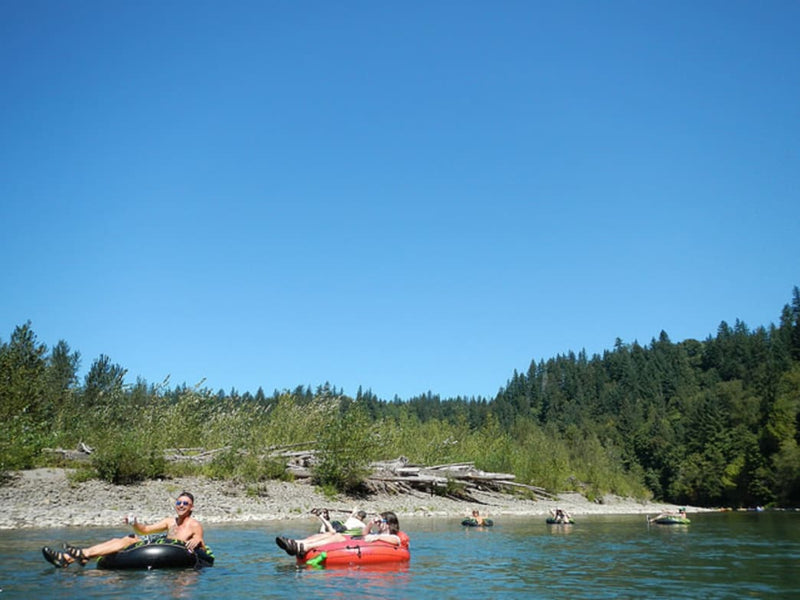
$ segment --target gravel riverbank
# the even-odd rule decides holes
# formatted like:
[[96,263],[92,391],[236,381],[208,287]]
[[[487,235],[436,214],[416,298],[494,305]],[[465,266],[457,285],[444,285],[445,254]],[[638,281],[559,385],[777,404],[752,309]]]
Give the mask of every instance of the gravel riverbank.
[[[309,484],[272,481],[259,485],[259,495],[250,494],[245,486],[201,477],[185,477],[146,482],[128,486],[118,486],[94,480],[78,483],[70,482],[67,469],[44,468],[12,473],[9,480],[0,485],[0,529],[120,525],[125,515],[133,513],[142,521],[151,522],[173,513],[173,500],[183,489],[195,495],[195,516],[204,523],[223,523],[310,518],[309,511],[317,506],[332,509],[331,517],[337,518],[336,509],[349,513],[356,504],[371,514],[392,509],[401,517],[462,517],[475,508],[491,516],[511,515],[526,516],[544,515],[557,506],[574,515],[597,514],[655,514],[665,510],[676,510],[674,505],[639,501],[611,496],[604,498],[602,503],[590,502],[577,493],[563,493],[557,501],[534,501],[496,493],[476,493],[475,497],[480,503],[459,501],[417,492],[397,495],[381,494],[364,499],[342,498],[328,499]],[[689,512],[704,510],[688,507]]]

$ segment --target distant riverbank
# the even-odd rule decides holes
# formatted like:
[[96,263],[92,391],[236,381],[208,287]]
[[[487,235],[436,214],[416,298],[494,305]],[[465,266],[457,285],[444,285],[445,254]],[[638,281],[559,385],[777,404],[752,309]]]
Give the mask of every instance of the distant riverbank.
[[[475,508],[490,516],[511,515],[545,515],[557,506],[574,515],[595,514],[656,514],[665,510],[676,510],[676,506],[608,496],[601,503],[589,501],[577,493],[562,493],[558,500],[525,500],[509,494],[475,492],[474,497],[480,502],[468,502],[417,492],[402,494],[380,494],[361,499],[342,497],[328,499],[308,483],[271,481],[260,484],[256,494],[243,485],[200,477],[184,477],[146,482],[128,486],[118,486],[95,480],[71,484],[66,469],[45,468],[12,473],[12,478],[0,486],[0,529],[120,525],[124,516],[132,513],[145,523],[172,514],[174,498],[183,490],[195,494],[195,516],[204,523],[220,523],[314,518],[308,512],[314,507],[330,508],[332,518],[349,513],[356,504],[371,514],[393,509],[400,517],[444,517],[463,516]],[[690,513],[706,509],[687,507]]]

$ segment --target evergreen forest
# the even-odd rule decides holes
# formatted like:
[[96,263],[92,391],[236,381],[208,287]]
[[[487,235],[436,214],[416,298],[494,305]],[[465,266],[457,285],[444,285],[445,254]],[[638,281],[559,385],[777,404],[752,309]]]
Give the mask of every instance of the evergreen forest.
[[[80,379],[81,355],[62,340],[50,347],[38,340],[30,321],[17,326],[0,345],[0,472],[44,466],[77,466],[76,475],[127,483],[191,471],[211,477],[239,480],[257,490],[259,480],[290,477],[273,450],[300,444],[313,444],[319,458],[314,470],[316,483],[333,492],[358,490],[370,462],[406,456],[411,462],[427,465],[471,461],[482,470],[515,474],[517,481],[557,492],[573,490],[600,501],[605,493],[705,506],[799,506],[800,497],[800,290],[795,286],[790,302],[783,307],[778,323],[751,329],[742,322],[721,322],[714,336],[673,342],[664,330],[647,345],[620,341],[600,355],[572,352],[531,363],[526,373],[515,372],[494,398],[442,398],[430,392],[416,398],[383,400],[360,388],[353,398],[329,383],[273,392],[212,391],[200,384],[126,383],[127,370],[101,354]],[[165,451],[176,448],[219,449],[213,460],[202,465],[173,464],[165,460]],[[81,443],[94,449],[88,464],[74,465],[52,449],[75,448]]]

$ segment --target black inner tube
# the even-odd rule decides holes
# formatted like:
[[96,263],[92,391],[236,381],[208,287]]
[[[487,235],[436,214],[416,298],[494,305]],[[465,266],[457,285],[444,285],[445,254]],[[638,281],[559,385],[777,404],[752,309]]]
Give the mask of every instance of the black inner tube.
[[214,565],[214,556],[208,548],[198,548],[190,552],[182,541],[166,539],[155,542],[137,542],[116,553],[100,557],[97,562],[97,567],[101,569],[147,569],[170,568],[200,568]]

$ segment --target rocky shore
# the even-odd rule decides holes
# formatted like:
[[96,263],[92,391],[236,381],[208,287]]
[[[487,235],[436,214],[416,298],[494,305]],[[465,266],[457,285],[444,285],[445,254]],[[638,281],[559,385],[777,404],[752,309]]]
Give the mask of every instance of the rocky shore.
[[[655,514],[665,510],[676,510],[673,505],[606,496],[601,502],[591,502],[576,492],[561,494],[558,500],[528,500],[505,494],[477,492],[474,496],[479,503],[462,501],[416,492],[395,495],[381,494],[364,499],[342,497],[329,499],[308,484],[271,481],[259,485],[256,493],[242,485],[199,477],[187,477],[146,482],[129,486],[118,486],[94,480],[78,483],[71,482],[65,469],[44,468],[12,473],[10,478],[0,485],[0,529],[82,526],[117,526],[127,514],[135,514],[140,521],[154,521],[172,513],[172,503],[182,490],[189,491],[195,495],[195,516],[204,523],[226,523],[307,518],[312,507],[328,507],[333,518],[351,511],[356,504],[371,514],[391,509],[401,517],[459,517],[474,509],[491,516],[511,515],[524,516],[545,515],[557,506],[574,515],[599,514]],[[688,507],[689,512],[701,510]]]

